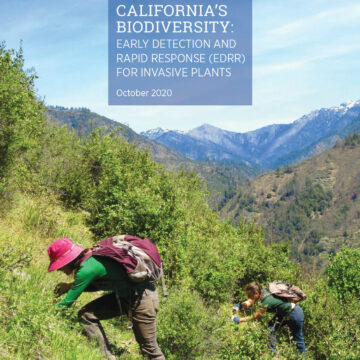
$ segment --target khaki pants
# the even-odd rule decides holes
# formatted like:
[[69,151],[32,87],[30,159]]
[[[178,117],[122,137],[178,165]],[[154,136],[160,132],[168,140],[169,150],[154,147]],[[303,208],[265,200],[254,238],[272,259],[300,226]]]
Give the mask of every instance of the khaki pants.
[[128,315],[131,305],[131,310],[134,335],[139,345],[143,355],[150,359],[159,360],[166,360],[157,343],[156,334],[156,316],[158,309],[158,295],[154,286],[148,286],[150,287],[142,291],[131,299],[127,299],[119,298],[120,307],[116,297],[115,293],[105,295],[87,304],[80,310],[78,315],[80,320],[84,323],[85,330],[90,339],[97,339],[102,352],[106,355],[108,359],[115,359],[115,357],[111,354],[108,341],[100,321],[112,318],[121,315]]

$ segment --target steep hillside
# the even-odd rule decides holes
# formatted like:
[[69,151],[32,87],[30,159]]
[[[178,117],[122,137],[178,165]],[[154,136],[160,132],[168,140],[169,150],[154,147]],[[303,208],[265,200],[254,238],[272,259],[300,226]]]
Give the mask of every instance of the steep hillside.
[[350,101],[337,106],[314,111],[289,124],[276,124],[268,126],[246,133],[231,132],[206,124],[186,132],[182,131],[157,129],[147,131],[142,134],[192,159],[230,160],[239,162],[245,162],[251,165],[274,169],[287,164],[291,164],[318,153],[334,144],[336,140],[343,138],[351,133],[347,131],[352,127],[354,122],[359,122],[360,110],[360,101]]
[[233,219],[234,223],[244,219],[254,220],[264,227],[269,242],[287,241],[291,242],[292,256],[300,261],[315,262],[320,266],[327,261],[327,254],[337,252],[344,245],[360,248],[360,135],[354,134],[340,142],[331,149],[324,152],[295,166],[283,168],[261,176],[254,180],[250,186],[237,193],[221,210],[223,217]]
[[[299,285],[309,297],[301,305],[305,313],[304,332],[308,359],[358,359],[360,344],[358,340],[360,281],[359,275],[360,251],[345,249],[334,258],[324,274],[312,272],[311,276],[289,260],[288,246],[265,243],[262,229],[254,224],[240,224],[239,228],[221,220],[208,206],[201,182],[192,174],[168,171],[154,162],[150,155],[116,136],[93,134],[89,138],[80,137],[65,127],[60,128],[46,122],[43,103],[35,96],[34,75],[23,70],[24,62],[21,51],[6,50],[4,44],[0,44],[0,151],[0,329],[0,358],[5,360],[75,360],[104,359],[94,341],[90,343],[84,335],[76,312],[89,301],[102,295],[102,291],[81,294],[69,309],[55,307],[54,288],[58,281],[71,280],[60,272],[47,273],[48,257],[46,249],[56,238],[69,237],[85,247],[114,234],[128,233],[150,238],[156,243],[163,261],[169,296],[165,299],[161,295],[157,324],[157,340],[167,360],[212,360],[273,359],[274,355],[268,346],[269,338],[267,322],[273,315],[264,313],[264,320],[236,325],[230,320],[232,304],[244,298],[243,287],[251,281],[267,284],[276,278]],[[101,321],[109,338],[115,358],[136,360],[142,358],[125,316]],[[283,359],[294,360],[299,358],[286,326],[279,331],[278,351]],[[314,186],[310,197],[322,197],[322,210],[328,205],[329,197],[324,191]],[[351,137],[345,145],[355,151],[360,137]],[[249,309],[241,313],[241,317],[256,313]]]
[[183,170],[195,172],[205,181],[211,193],[210,205],[215,208],[229,197],[229,192],[234,192],[238,187],[247,183],[249,179],[253,178],[264,172],[262,169],[237,162],[224,163],[215,161],[194,161],[187,158],[175,151],[159,143],[137,133],[127,126],[90,111],[91,110],[83,108],[79,109],[70,109],[59,107],[50,107],[46,113],[48,118],[51,122],[58,123],[76,131],[80,135],[89,135],[91,131],[97,128],[106,128],[108,132],[116,129],[119,136],[124,139],[131,142],[135,142],[140,148],[149,150],[154,160],[158,163],[163,165],[170,170]]
[[285,156],[280,158],[274,163],[275,167],[282,166],[286,164],[293,164],[316,155],[329,148],[333,146],[340,140],[354,133],[360,131],[360,116],[358,116],[351,123],[341,130],[337,130],[331,133],[313,144],[310,145],[304,149],[290,153]]
[[62,107],[50,107],[46,113],[47,116],[50,121],[61,125],[65,125],[69,128],[75,130],[77,134],[87,136],[96,128],[106,128],[108,132],[117,129],[120,137],[131,142],[135,142],[143,149],[148,149],[151,153],[155,161],[169,168],[176,167],[178,163],[189,162],[189,160],[179,153],[156,142],[150,140],[143,136],[139,135],[126,125],[120,123],[100,115],[84,108],[78,109],[70,109]]
[[[1,251],[0,266],[0,324],[1,330],[0,341],[2,345],[0,351],[0,358],[6,360],[24,359],[53,360],[72,359],[85,360],[89,359],[100,360],[104,358],[97,347],[82,336],[82,327],[76,320],[79,304],[65,316],[65,312],[60,312],[53,304],[54,295],[53,290],[58,282],[69,280],[60,272],[46,273],[49,262],[46,250],[50,243],[56,238],[65,236],[70,237],[84,246],[91,246],[93,236],[85,225],[85,215],[71,211],[65,211],[51,199],[38,197],[33,199],[17,194],[13,200],[11,208],[7,208],[5,213],[0,211],[0,247]],[[112,339],[114,351],[124,359],[133,360],[141,358],[136,344],[131,341],[132,333],[126,330],[127,324],[119,319],[117,324],[105,322],[105,330]],[[81,301],[83,304],[100,295],[99,294],[83,294]],[[119,326],[125,330],[118,332]]]

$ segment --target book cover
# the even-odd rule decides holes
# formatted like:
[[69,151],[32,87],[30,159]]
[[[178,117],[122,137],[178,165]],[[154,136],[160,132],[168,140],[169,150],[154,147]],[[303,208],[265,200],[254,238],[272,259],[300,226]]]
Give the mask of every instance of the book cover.
[[[245,359],[296,358],[303,352],[310,359],[359,359],[360,233],[360,3],[355,0],[169,0],[90,0],[86,1],[2,0],[0,4],[0,321],[0,359],[142,359]],[[129,255],[142,284],[132,284],[122,266],[114,271],[114,252],[102,264],[94,255],[88,269],[80,265],[84,251],[105,239]],[[113,243],[112,237],[125,234],[135,236],[136,245]],[[276,280],[283,281],[287,299],[271,290]],[[143,237],[157,257],[156,265],[141,244]],[[86,333],[98,341],[89,343],[77,318],[77,311]],[[146,275],[164,286],[164,292],[145,279]],[[49,260],[52,268],[63,271],[47,274]],[[74,273],[74,283],[64,276]]]

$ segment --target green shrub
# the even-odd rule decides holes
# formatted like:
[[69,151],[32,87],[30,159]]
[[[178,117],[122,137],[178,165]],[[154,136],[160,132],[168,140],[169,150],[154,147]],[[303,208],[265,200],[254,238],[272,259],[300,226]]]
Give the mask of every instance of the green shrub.
[[328,279],[328,283],[330,288],[339,300],[343,300],[353,296],[359,299],[360,297],[360,250],[344,248],[335,256],[331,256],[329,265],[326,270],[326,274]]
[[15,158],[19,159],[30,149],[34,146],[36,146],[37,140],[42,133],[45,120],[43,104],[36,97],[35,93],[34,82],[36,75],[23,69],[24,60],[21,48],[18,52],[11,50],[7,50],[4,44],[0,44],[0,181],[4,176],[14,162]]
[[87,150],[90,154],[89,169],[93,175],[94,183],[94,191],[90,194],[88,209],[90,213],[89,223],[95,234],[101,237],[125,232],[144,236],[150,233],[154,239],[162,238],[171,231],[176,222],[176,217],[171,213],[181,210],[175,205],[177,190],[171,183],[171,176],[154,163],[147,153],[135,150],[134,146],[109,136],[92,138],[87,145]]
[[269,359],[273,358],[272,354],[267,346],[268,338],[268,331],[266,327],[259,323],[242,323],[237,326],[233,325],[231,330],[228,334],[227,341],[221,349],[218,359],[228,360],[261,359]]
[[195,359],[205,359],[207,358],[216,359],[217,350],[221,347],[221,342],[222,338],[221,331],[225,319],[216,317],[212,308],[205,306],[199,295],[194,292],[184,291],[174,291],[169,298],[163,301],[160,308],[158,326],[158,338],[159,344],[166,358],[170,360]]
[[347,303],[341,304],[329,289],[324,279],[313,279],[311,280],[314,284],[311,289],[304,287],[304,289],[309,298],[299,304],[304,310],[305,317],[304,328],[304,335],[309,355],[315,359],[346,359],[353,360],[357,359],[360,352],[359,337],[358,330],[360,322],[360,310],[358,300],[353,298],[349,299]]

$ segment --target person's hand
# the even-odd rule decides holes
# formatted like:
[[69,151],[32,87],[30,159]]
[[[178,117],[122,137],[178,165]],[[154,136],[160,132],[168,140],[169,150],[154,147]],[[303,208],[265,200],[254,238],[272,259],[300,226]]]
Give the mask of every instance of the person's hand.
[[57,284],[54,290],[54,294],[58,297],[69,291],[72,285],[72,283],[71,283],[62,282]]
[[237,316],[232,316],[231,319],[234,323],[239,324],[241,321],[241,319]]
[[235,304],[232,309],[233,309],[233,312],[234,314],[238,312],[242,307],[242,305],[240,301],[239,303]]

